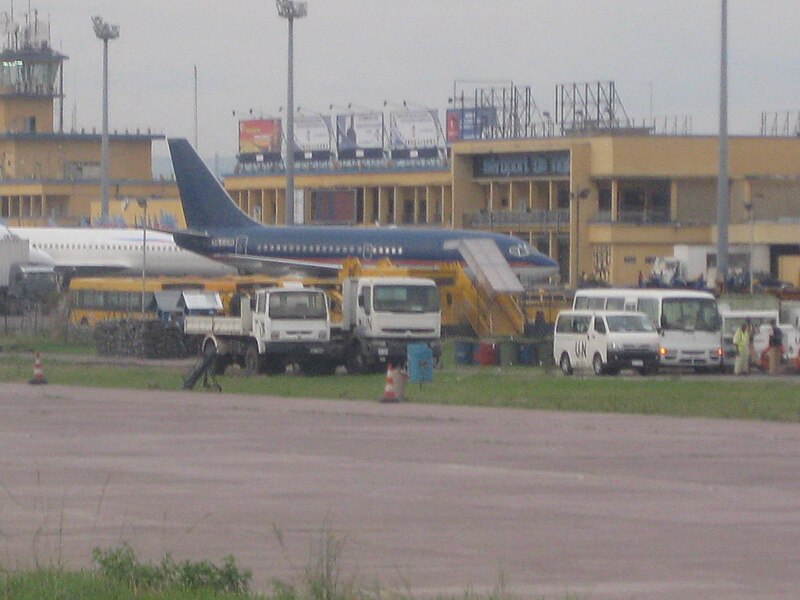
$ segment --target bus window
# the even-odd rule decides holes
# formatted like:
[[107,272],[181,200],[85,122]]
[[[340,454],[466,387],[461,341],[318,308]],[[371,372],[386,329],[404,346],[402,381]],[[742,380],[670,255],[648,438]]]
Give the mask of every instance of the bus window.
[[625,301],[623,297],[609,297],[606,304],[606,310],[624,310],[625,305]]
[[597,297],[595,298],[588,298],[588,308],[594,310],[601,310],[605,308],[605,297]]
[[588,307],[588,297],[578,296],[575,300],[575,304],[574,308],[577,309],[587,309]]
[[654,323],[659,324],[659,303],[657,299],[651,298],[640,298],[638,302],[637,310],[646,314]]

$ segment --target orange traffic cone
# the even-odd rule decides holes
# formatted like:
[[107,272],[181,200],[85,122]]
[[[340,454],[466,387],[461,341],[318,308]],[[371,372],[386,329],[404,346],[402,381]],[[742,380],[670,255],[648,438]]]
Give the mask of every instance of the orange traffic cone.
[[384,394],[380,400],[382,402],[398,402],[404,400],[403,396],[404,380],[403,376],[399,369],[395,369],[390,362],[387,366]]
[[33,376],[29,383],[35,385],[44,384],[48,383],[44,376],[41,360],[39,352],[36,352],[35,355],[33,371]]

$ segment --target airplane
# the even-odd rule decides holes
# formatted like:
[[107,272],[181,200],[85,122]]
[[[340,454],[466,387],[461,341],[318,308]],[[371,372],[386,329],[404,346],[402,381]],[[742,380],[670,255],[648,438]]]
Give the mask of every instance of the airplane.
[[141,229],[123,228],[0,227],[0,238],[11,235],[30,241],[30,263],[50,265],[61,275],[68,279],[74,276],[102,276],[106,275],[137,276],[142,274],[144,260],[146,259],[146,274],[150,276],[180,276],[185,275],[218,276],[236,274],[235,269],[178,247],[170,233],[151,230],[146,231],[146,258],[143,249],[143,234]]
[[272,275],[319,276],[329,275],[341,268],[344,258],[355,257],[367,265],[386,258],[398,266],[435,266],[442,263],[465,262],[457,247],[459,241],[466,239],[490,239],[494,241],[505,259],[520,278],[529,281],[542,281],[558,271],[558,263],[525,242],[507,235],[484,232],[449,229],[382,227],[294,226],[267,226],[254,221],[240,209],[186,139],[172,137],[168,142],[184,214],[189,231],[172,233],[178,246],[236,267],[242,272],[261,273]]

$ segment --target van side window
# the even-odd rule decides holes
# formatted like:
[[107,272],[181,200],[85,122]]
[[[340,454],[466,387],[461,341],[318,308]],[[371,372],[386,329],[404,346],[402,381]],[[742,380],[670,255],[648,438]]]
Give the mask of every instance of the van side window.
[[602,334],[606,334],[606,328],[605,323],[602,317],[596,317],[595,319],[594,328],[595,332]]
[[575,301],[575,309],[586,309],[588,306],[588,298],[586,297],[578,297]]
[[561,333],[568,333],[572,331],[572,317],[563,316],[558,319],[556,326],[556,332]]
[[574,333],[588,333],[590,324],[591,317],[587,316],[576,316],[573,320],[573,329],[572,327]]

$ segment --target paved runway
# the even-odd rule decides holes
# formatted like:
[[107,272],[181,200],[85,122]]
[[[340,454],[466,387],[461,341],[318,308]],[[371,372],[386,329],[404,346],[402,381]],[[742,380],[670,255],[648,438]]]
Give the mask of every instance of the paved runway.
[[254,572],[254,587],[265,590],[272,578],[292,579],[318,554],[313,547],[328,530],[342,543],[341,578],[410,591],[417,596],[489,590],[503,578],[507,590],[523,597],[614,599],[768,599],[800,597],[800,426],[791,424],[369,403],[174,392],[148,392],[0,384],[0,566],[63,562],[72,567],[89,566],[92,547],[110,548],[121,540],[130,543],[143,560],[156,560],[169,551],[177,558],[221,560],[228,553]]

